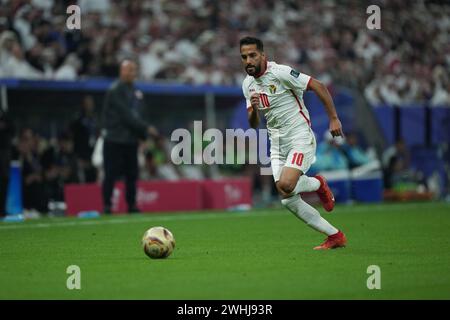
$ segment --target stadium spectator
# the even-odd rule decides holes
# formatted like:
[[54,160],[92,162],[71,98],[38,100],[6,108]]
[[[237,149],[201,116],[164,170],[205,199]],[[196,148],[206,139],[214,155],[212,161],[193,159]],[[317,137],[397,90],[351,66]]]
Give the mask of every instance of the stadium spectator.
[[157,179],[173,181],[181,179],[184,175],[182,169],[183,166],[175,166],[172,162],[170,156],[170,146],[166,138],[162,136],[159,136],[151,142],[144,146],[143,150],[143,154],[145,158],[144,164],[141,168],[141,175],[144,180]]
[[81,62],[78,57],[74,54],[73,53],[68,55],[64,61],[64,62],[54,73],[53,78],[56,80],[76,80],[78,76],[78,71],[80,70],[81,66]]
[[349,170],[349,162],[344,154],[342,149],[343,139],[338,137],[333,139],[332,134],[327,130],[324,135],[324,140],[318,145],[316,155],[316,162],[312,165],[311,169],[313,172],[317,172],[337,170]]
[[140,179],[148,181],[149,180],[153,180],[158,179],[157,170],[157,166],[155,162],[155,158],[152,152],[151,151],[147,151],[144,155],[144,162],[143,167],[140,171]]
[[13,78],[34,79],[43,78],[44,74],[30,65],[30,63],[26,60],[22,49],[18,42],[14,41],[12,37],[6,39],[7,44],[2,49],[2,75],[0,76],[7,78]]
[[44,187],[43,170],[41,163],[39,148],[40,141],[40,137],[34,133],[32,129],[26,128],[21,131],[18,144],[19,160],[21,161],[23,185],[23,204],[25,211],[25,215],[30,215],[30,217],[36,217],[43,213],[47,212],[47,204],[48,204]]
[[450,77],[448,73],[442,66],[437,66],[439,67],[433,69],[433,79],[434,89],[433,94],[430,101],[430,106],[434,107],[435,106],[446,106],[450,107]]
[[78,178],[79,182],[84,183],[95,182],[97,179],[97,173],[96,169],[92,164],[91,160],[99,129],[95,112],[95,102],[92,96],[86,94],[83,98],[80,112],[76,119],[71,123],[70,128],[71,134],[73,138],[73,144],[74,152],[77,158],[78,172]]
[[120,66],[120,74],[119,79],[112,84],[105,97],[102,118],[102,124],[104,131],[103,160],[104,171],[103,190],[104,212],[111,213],[111,199],[115,181],[119,179],[121,176],[125,176],[126,191],[126,199],[128,206],[128,212],[140,212],[136,205],[136,181],[138,177],[138,142],[148,136],[156,137],[158,134],[156,128],[145,123],[142,119],[141,113],[142,111],[143,97],[142,93],[133,86],[138,73],[138,66],[133,60],[124,60]]
[[377,172],[381,173],[382,167],[381,163],[378,159],[375,151],[372,147],[365,150],[359,142],[358,136],[355,132],[351,132],[343,138],[332,138],[330,132],[325,132],[323,141],[317,146],[316,161],[312,166],[311,169],[315,173],[322,172],[327,172],[328,175],[335,173],[339,176],[360,177],[365,176],[370,173]]
[[420,169],[414,168],[411,164],[411,155],[408,147],[403,139],[399,139],[395,144],[387,149],[382,155],[384,175],[385,191],[387,199],[397,199],[405,196],[406,195],[411,199],[424,197],[430,200],[434,197],[438,197],[440,192],[440,186],[436,185],[440,179],[436,170],[428,179]]
[[64,184],[69,183],[75,183],[79,182],[77,178],[77,163],[75,155],[73,151],[73,143],[68,133],[63,133],[58,137],[56,146],[48,146],[42,154],[41,159],[43,170],[43,183],[46,194],[45,198],[50,202],[51,201],[64,202]]
[[403,180],[412,180],[413,174],[410,167],[410,159],[411,159],[409,151],[403,139],[399,139],[394,145],[390,147],[384,152],[382,156],[382,160],[384,172],[385,182],[385,187],[390,190],[397,182],[401,182]]
[[346,157],[348,161],[349,167],[353,177],[360,177],[365,175],[369,173],[377,172],[381,173],[382,167],[381,162],[379,161],[374,148],[370,147],[365,150],[364,149],[359,142],[358,134],[352,132],[347,134],[341,147],[342,152]]
[[355,133],[348,133],[345,138],[343,144],[341,147],[342,151],[347,158],[350,170],[360,166],[366,165],[376,158],[374,149],[370,149],[365,152],[359,143],[358,135]]

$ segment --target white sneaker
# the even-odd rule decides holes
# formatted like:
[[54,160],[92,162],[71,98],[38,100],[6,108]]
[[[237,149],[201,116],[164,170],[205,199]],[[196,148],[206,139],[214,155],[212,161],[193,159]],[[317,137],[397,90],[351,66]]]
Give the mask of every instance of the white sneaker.
[[23,215],[26,220],[38,219],[41,218],[41,213],[38,211],[34,209],[30,209],[32,210],[25,210]]

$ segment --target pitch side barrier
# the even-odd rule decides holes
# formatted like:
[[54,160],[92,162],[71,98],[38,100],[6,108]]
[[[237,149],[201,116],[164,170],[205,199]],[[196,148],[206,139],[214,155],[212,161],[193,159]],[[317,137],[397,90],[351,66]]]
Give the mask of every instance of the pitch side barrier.
[[[90,79],[70,81],[50,80],[33,80],[11,79],[0,79],[0,87],[6,87],[7,89],[24,90],[36,90],[59,91],[79,91],[102,92],[106,91],[114,80],[109,78],[98,78],[94,79]],[[152,83],[137,81],[135,86],[145,94],[189,95],[203,95],[208,93],[220,96],[238,96],[242,95],[241,87],[235,86],[192,85],[161,83]]]

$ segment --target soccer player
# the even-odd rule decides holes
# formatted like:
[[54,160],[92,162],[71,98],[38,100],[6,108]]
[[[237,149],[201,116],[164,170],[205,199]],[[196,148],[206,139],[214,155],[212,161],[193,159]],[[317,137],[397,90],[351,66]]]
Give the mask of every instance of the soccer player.
[[330,121],[329,129],[333,137],[343,136],[342,126],[330,95],[326,87],[319,81],[288,66],[275,63],[267,60],[261,39],[246,37],[240,40],[240,52],[243,65],[247,74],[242,86],[243,92],[247,102],[248,118],[251,127],[256,128],[259,124],[259,111],[263,113],[266,119],[271,145],[270,153],[272,170],[277,189],[282,198],[282,204],[290,211],[312,228],[328,236],[324,243],[314,248],[318,250],[338,248],[346,246],[346,236],[323,218],[317,210],[301,199],[300,192],[316,192],[325,210],[332,211],[334,207],[334,197],[325,179],[321,176],[309,177],[305,175],[310,167],[315,156],[316,142],[308,112],[303,101],[303,91],[312,90],[320,99],[324,105]]

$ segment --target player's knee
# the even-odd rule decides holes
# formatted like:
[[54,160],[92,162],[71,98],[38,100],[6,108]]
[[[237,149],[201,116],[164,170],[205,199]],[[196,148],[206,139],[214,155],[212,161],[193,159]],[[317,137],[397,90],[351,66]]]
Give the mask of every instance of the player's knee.
[[294,191],[296,185],[293,181],[285,180],[280,180],[278,183],[279,190],[282,191],[282,196],[284,192],[284,194],[289,195]]

